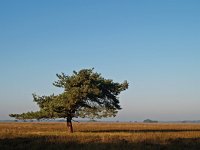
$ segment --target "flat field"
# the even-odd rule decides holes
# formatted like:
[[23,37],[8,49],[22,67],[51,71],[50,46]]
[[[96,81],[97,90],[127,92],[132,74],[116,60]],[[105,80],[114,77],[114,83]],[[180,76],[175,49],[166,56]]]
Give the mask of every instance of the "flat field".
[[72,134],[67,132],[66,123],[0,123],[0,150],[17,149],[35,150],[38,149],[52,149],[50,150],[56,149],[60,150],[65,149],[70,150],[68,149],[91,150],[101,149],[108,150],[113,150],[146,149],[172,149],[177,150],[190,149],[200,149],[200,124],[173,124],[157,123],[153,124],[135,123],[73,123],[74,131]]

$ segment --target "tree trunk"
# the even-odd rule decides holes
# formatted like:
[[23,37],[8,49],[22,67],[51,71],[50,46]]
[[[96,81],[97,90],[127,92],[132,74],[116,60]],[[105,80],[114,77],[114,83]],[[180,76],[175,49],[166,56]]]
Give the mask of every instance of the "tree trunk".
[[73,129],[72,122],[71,123],[72,118],[71,117],[67,117],[67,125],[68,131],[69,133],[73,133]]

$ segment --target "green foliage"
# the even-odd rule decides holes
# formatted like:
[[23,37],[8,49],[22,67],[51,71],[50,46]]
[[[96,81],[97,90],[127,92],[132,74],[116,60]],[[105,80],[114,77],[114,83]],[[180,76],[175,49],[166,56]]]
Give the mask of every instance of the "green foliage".
[[117,83],[110,79],[106,79],[101,76],[101,74],[94,72],[94,69],[83,69],[78,72],[74,71],[71,76],[66,75],[63,73],[57,75],[58,81],[54,82],[53,85],[60,88],[63,88],[64,90],[61,94],[57,95],[43,96],[38,96],[35,94],[33,94],[33,101],[37,103],[40,108],[40,111],[34,112],[30,112],[19,114],[10,114],[10,117],[14,117],[17,119],[30,119],[53,118],[68,118],[79,117],[86,118],[84,117],[90,118],[94,118],[111,117],[116,115],[116,114],[121,108],[119,104],[119,100],[117,96],[123,91],[127,89],[128,85],[127,80],[122,83]]

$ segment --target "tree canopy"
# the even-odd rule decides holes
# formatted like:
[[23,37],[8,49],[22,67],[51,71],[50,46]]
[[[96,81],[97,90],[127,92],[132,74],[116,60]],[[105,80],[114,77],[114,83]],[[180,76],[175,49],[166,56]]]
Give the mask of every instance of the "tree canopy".
[[72,75],[67,75],[63,73],[57,74],[58,80],[53,83],[54,86],[65,89],[61,94],[55,95],[54,94],[47,96],[39,96],[33,93],[33,101],[37,103],[40,109],[39,111],[35,112],[30,112],[19,114],[10,114],[11,117],[15,117],[17,119],[26,119],[59,118],[66,118],[71,121],[72,118],[76,117],[87,118],[91,118],[114,117],[121,108],[119,104],[119,98],[117,97],[120,93],[128,88],[128,84],[127,80],[122,83],[117,83],[110,79],[106,79],[102,77],[100,73],[94,72],[94,69],[83,69],[77,72],[75,70]]

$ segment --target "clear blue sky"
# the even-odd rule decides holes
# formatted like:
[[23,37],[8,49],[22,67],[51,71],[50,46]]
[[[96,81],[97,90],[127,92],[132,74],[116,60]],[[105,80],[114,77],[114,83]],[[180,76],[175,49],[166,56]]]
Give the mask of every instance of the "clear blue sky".
[[156,0],[129,1],[105,0],[98,1],[90,0],[61,0],[57,1],[53,0],[38,0],[30,1],[24,0],[14,1],[0,0],[0,119],[9,119],[8,113],[19,113],[39,109],[32,101],[32,93],[36,93],[40,95],[48,95],[52,93],[58,93],[62,90],[55,88],[52,84],[56,79],[56,73],[64,72],[70,74],[75,70],[94,67],[96,71],[102,73],[103,77],[114,79],[117,83],[127,79],[130,84],[130,88],[119,96],[123,109],[114,120],[129,121],[141,121],[147,118],[159,120],[187,120],[200,119],[200,6],[200,0],[164,0],[166,1]]

